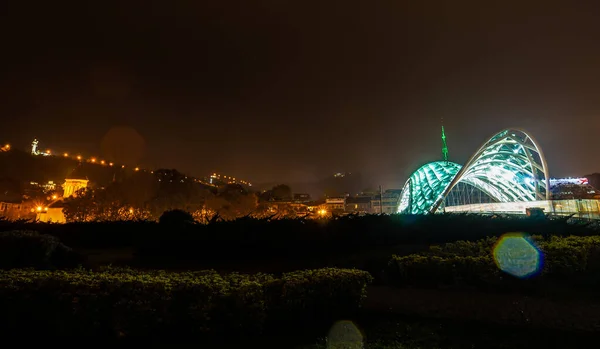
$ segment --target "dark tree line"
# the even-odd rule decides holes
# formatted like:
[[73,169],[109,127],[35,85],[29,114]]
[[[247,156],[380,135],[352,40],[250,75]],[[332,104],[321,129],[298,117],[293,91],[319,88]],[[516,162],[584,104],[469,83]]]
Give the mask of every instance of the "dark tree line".
[[[158,220],[165,211],[178,210],[189,212],[197,220],[201,222],[207,222],[215,217],[225,220],[230,220],[246,216],[261,217],[280,214],[287,216],[291,213],[284,207],[274,209],[266,203],[268,197],[248,191],[241,185],[231,184],[218,188],[208,187],[194,180],[175,170],[160,169],[151,173],[135,173],[119,181],[114,182],[104,188],[82,189],[73,197],[65,199],[63,203],[63,210],[67,221],[154,220]],[[272,189],[273,194],[268,194],[278,197],[291,197],[291,189],[286,186],[278,186]]]

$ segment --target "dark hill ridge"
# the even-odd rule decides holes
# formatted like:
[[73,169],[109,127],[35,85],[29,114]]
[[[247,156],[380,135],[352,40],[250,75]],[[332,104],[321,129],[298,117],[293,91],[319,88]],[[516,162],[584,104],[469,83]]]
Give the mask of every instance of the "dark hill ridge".
[[125,170],[120,168],[87,163],[67,158],[52,156],[35,156],[21,150],[14,149],[8,152],[4,152],[0,153],[0,178],[12,179],[25,183],[31,182],[46,183],[53,180],[55,183],[62,184],[66,178],[80,177],[80,179],[88,179],[97,186],[106,186],[115,179],[120,180],[125,174]]

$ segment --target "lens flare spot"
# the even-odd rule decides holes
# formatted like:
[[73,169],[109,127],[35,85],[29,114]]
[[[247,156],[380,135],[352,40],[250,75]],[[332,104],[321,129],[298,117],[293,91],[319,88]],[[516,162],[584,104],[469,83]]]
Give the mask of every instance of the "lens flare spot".
[[527,235],[520,233],[510,233],[502,236],[495,245],[493,251],[494,260],[499,269],[509,274],[519,278],[529,278],[539,274],[543,266],[543,253],[528,239]]
[[335,323],[331,328],[327,337],[327,348],[330,349],[363,349],[363,335],[356,325],[352,321],[344,320]]

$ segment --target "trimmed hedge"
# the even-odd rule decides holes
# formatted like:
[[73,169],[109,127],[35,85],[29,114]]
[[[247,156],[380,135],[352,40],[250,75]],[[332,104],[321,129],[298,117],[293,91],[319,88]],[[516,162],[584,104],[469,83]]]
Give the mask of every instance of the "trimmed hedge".
[[0,269],[23,268],[29,268],[46,269],[75,267],[84,262],[82,258],[70,248],[61,243],[58,238],[50,235],[42,235],[34,231],[8,231],[6,232],[0,232]]
[[172,273],[161,271],[142,272],[129,269],[109,269],[97,272],[81,270],[71,271],[37,271],[16,269],[0,272],[0,328],[7,333],[26,331],[38,335],[61,336],[66,335],[115,337],[132,336],[160,336],[164,335],[245,336],[259,334],[277,325],[290,327],[298,321],[314,321],[324,316],[333,320],[359,308],[366,294],[366,286],[373,278],[366,272],[357,270],[327,269],[300,271],[276,277],[264,274],[249,275],[233,274],[223,276],[214,271]]
[[[499,270],[494,260],[493,251],[497,238],[488,238],[474,242],[462,241],[436,246],[431,246],[427,252],[402,256],[393,255],[389,263],[388,274],[390,283],[401,285],[422,285],[426,286],[441,285],[494,285],[515,279]],[[563,237],[553,236],[546,238],[539,236],[534,236],[528,239],[542,252],[544,265],[538,278],[547,279],[600,276],[600,236],[575,236]]]

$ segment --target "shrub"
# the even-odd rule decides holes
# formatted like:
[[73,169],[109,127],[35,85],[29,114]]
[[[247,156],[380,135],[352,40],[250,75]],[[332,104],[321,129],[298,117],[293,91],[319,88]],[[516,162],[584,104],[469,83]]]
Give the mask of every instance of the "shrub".
[[10,231],[6,232],[0,232],[0,269],[21,268],[36,268],[41,269],[58,268],[75,267],[83,262],[81,258],[71,249],[60,242],[58,238],[50,235],[42,235],[34,231]]
[[484,283],[497,282],[499,279],[499,272],[490,256],[450,256],[446,257],[419,255],[409,255],[407,256],[393,256],[390,262],[390,269],[395,277],[392,279],[395,284],[405,285],[416,284],[432,286],[443,285],[455,285],[459,284],[468,285],[479,285]]
[[194,219],[192,215],[188,212],[178,209],[166,211],[160,216],[159,220],[159,224],[171,226],[181,228],[185,227],[194,223]]
[[291,273],[278,278],[263,274],[251,275],[231,274],[223,277],[214,271],[171,273],[161,271],[141,272],[126,268],[108,268],[100,273],[83,270],[63,271],[38,271],[14,269],[0,272],[0,326],[6,333],[24,331],[38,335],[134,336],[187,335],[231,336],[260,334],[265,328],[266,319],[271,324],[289,325],[299,319],[311,321],[321,314],[337,316],[348,307],[358,308],[366,293],[366,283],[370,281],[369,273],[354,270],[328,269]]
[[538,245],[543,252],[545,257],[545,263],[544,274],[561,277],[581,273],[600,273],[600,236],[591,236],[579,237],[575,236],[563,237],[552,236],[545,240],[538,241]]
[[[494,284],[514,279],[499,271],[494,261],[492,252],[497,238],[488,238],[475,242],[463,241],[436,246],[432,246],[424,253],[405,256],[392,256],[387,269],[391,283],[402,285],[471,285]],[[541,274],[542,279],[561,277],[600,275],[600,236],[573,236],[565,237],[551,236],[547,238],[539,236],[534,236],[529,239],[540,249],[544,262],[544,267]]]
[[472,256],[483,256],[488,255],[497,241],[497,237],[489,237],[475,241],[458,241],[441,245],[436,245],[430,246],[428,254],[443,257],[454,257],[459,256],[463,257]]
[[[183,224],[182,226],[139,221],[105,222],[91,222],[56,224],[0,221],[0,230],[35,230],[41,233],[59,237],[61,242],[73,248],[97,249],[132,248],[135,252],[135,264],[139,266],[171,266],[193,268],[227,264],[235,269],[240,270],[232,262],[245,267],[253,262],[264,261],[273,266],[273,271],[283,272],[307,267],[331,265],[340,265],[339,261],[352,256],[358,256],[365,251],[375,251],[396,246],[412,246],[415,251],[431,246],[459,240],[474,241],[487,237],[495,237],[511,231],[522,231],[547,236],[552,234],[565,235],[587,235],[598,234],[600,226],[591,224],[578,224],[572,219],[553,218],[545,220],[534,220],[518,217],[442,214],[437,215],[369,215],[362,217],[351,216],[337,217],[325,221],[306,219],[257,219],[247,218],[234,221],[222,221],[205,224]],[[393,252],[385,252],[385,262],[370,266],[374,272],[379,272]],[[282,261],[302,261],[300,265],[290,266],[290,263],[278,263]],[[362,261],[357,264],[349,263],[345,266],[365,266]],[[183,222],[190,222],[188,215]]]
[[282,287],[281,298],[274,304],[290,312],[305,313],[309,310],[321,312],[320,316],[339,316],[348,311],[352,311],[359,308],[361,303],[366,296],[366,286],[373,281],[370,274],[361,270],[325,268],[323,269],[299,271],[283,274],[281,279]]

